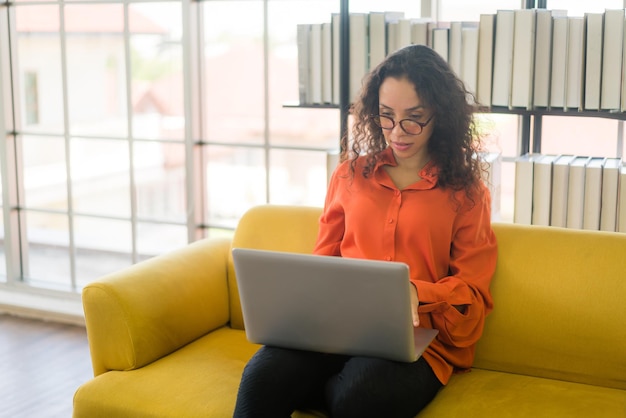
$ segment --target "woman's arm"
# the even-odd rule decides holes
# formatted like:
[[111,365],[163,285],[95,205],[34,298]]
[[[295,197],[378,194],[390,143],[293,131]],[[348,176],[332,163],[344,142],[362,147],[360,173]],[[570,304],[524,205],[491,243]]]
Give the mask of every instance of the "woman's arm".
[[428,315],[433,327],[440,330],[439,340],[447,344],[458,347],[472,346],[481,336],[485,317],[493,307],[489,286],[495,270],[497,255],[497,243],[491,227],[490,196],[486,189],[470,210],[461,211],[457,216],[450,251],[449,275],[433,283],[424,281],[414,280],[420,304],[419,313]]

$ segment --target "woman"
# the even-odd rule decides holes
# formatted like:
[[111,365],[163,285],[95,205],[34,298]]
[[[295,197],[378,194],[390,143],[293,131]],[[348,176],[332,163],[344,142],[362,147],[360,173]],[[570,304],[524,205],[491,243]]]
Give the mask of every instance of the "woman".
[[439,329],[439,335],[417,362],[403,363],[374,358],[340,356],[269,347],[262,347],[246,366],[240,386],[235,413],[235,417],[288,417],[295,409],[314,408],[323,409],[332,417],[413,417],[430,402],[453,373],[468,370],[472,364],[475,344],[481,335],[485,316],[493,309],[489,286],[496,264],[497,246],[490,222],[490,195],[481,180],[481,164],[477,158],[479,146],[473,121],[473,107],[468,101],[469,94],[444,60],[429,47],[412,45],[389,55],[366,79],[361,94],[353,109],[352,146],[346,151],[330,182],[315,249],[316,254],[399,261],[409,264],[411,275],[411,295],[414,325]]

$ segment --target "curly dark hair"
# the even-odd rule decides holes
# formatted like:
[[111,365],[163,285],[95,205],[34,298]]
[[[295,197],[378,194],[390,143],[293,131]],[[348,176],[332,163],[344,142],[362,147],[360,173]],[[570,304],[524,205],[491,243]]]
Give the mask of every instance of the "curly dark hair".
[[[379,113],[379,89],[384,80],[389,77],[400,79],[405,78],[415,86],[415,90],[424,105],[431,109],[435,117],[433,131],[428,143],[428,153],[439,169],[438,185],[456,190],[465,190],[469,196],[481,177],[481,164],[478,157],[481,146],[473,116],[476,106],[476,100],[439,54],[429,47],[422,45],[410,45],[390,54],[366,76],[360,95],[350,111],[355,120],[351,132],[350,147],[343,148],[341,160],[351,159],[351,170],[354,175],[357,159],[362,155],[366,155],[367,163],[362,174],[366,177],[370,175],[380,154],[387,146],[381,129],[371,116]],[[348,143],[344,137],[344,144]]]

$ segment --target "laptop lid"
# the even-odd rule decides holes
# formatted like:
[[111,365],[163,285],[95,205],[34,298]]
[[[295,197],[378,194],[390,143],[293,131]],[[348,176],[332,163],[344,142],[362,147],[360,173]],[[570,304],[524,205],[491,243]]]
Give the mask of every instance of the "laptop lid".
[[407,362],[416,361],[439,331],[431,329],[413,327],[410,307],[409,278],[408,266],[403,263],[238,248],[232,251],[247,338],[254,343],[329,353],[378,357]]

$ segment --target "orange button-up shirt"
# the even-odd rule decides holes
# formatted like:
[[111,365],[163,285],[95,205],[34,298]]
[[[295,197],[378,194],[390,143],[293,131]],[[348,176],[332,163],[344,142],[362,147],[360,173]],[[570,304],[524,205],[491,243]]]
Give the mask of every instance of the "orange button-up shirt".
[[[431,162],[420,171],[421,180],[401,190],[396,187],[384,169],[383,165],[397,165],[392,152],[387,148],[383,153],[372,174],[366,179],[362,174],[365,158],[359,158],[354,176],[350,173],[349,162],[341,163],[334,172],[328,190],[314,254],[404,262],[409,266],[411,282],[416,286],[420,304],[418,309],[420,326],[439,329],[439,334],[423,355],[441,382],[446,384],[453,372],[470,369],[473,361],[475,345],[482,333],[485,316],[491,311],[493,305],[489,287],[496,265],[497,248],[495,236],[491,228],[489,191],[481,184],[480,192],[470,201],[464,191],[455,192],[437,186],[437,167]],[[453,306],[466,305],[462,313]]]

